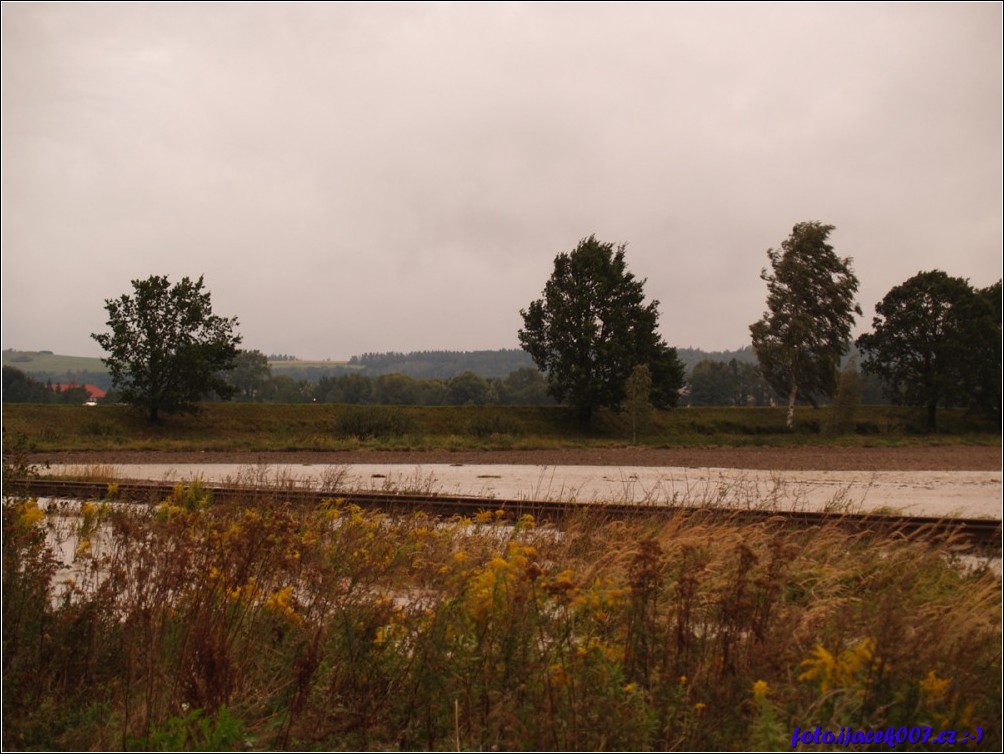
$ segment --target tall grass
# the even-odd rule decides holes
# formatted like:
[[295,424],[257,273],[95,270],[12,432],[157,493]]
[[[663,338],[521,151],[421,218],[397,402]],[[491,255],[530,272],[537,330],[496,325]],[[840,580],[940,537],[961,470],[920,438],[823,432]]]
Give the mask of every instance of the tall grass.
[[880,539],[830,528],[796,532],[771,526],[657,520],[627,523],[590,516],[568,522],[560,531],[488,509],[472,519],[437,520],[422,514],[389,518],[334,499],[310,509],[283,504],[215,505],[196,487],[180,487],[157,507],[84,504],[60,551],[74,553],[72,572],[57,562],[58,518],[12,490],[5,493],[3,512],[3,746],[57,749],[376,749],[647,750],[788,748],[794,728],[924,726],[985,730],[982,748],[1000,746],[1001,581],[991,569],[963,566],[948,542],[940,546]]
[[[571,409],[559,407],[477,406],[344,406],[329,404],[287,405],[243,404],[206,404],[198,415],[169,417],[162,424],[150,425],[143,415],[125,406],[76,406],[5,404],[2,413],[7,435],[24,434],[39,451],[82,450],[242,451],[335,450],[363,448],[407,450],[436,449],[486,449],[622,446],[633,442],[630,424],[616,412],[599,411],[589,432],[583,430]],[[924,417],[915,410],[893,407],[862,407],[857,413],[864,417],[842,434],[824,430],[830,426],[828,409],[799,411],[795,433],[786,431],[784,408],[720,408],[706,407],[655,412],[637,437],[636,444],[660,447],[719,445],[883,445],[968,443],[1000,446],[1000,426],[962,412],[945,410],[939,414],[939,435],[924,433]]]

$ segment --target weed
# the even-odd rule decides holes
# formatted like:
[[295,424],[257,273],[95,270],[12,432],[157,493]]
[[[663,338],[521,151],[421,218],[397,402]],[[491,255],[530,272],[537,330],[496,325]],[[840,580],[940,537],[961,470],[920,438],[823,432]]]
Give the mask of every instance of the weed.
[[398,437],[415,432],[417,425],[413,418],[405,411],[398,407],[371,406],[343,407],[335,416],[334,431],[338,437],[352,437],[360,439]]
[[614,522],[593,511],[570,520],[561,531],[487,509],[473,519],[369,513],[336,496],[313,508],[284,503],[284,481],[265,471],[277,494],[230,504],[209,505],[198,481],[180,487],[159,507],[83,504],[76,525],[77,546],[69,548],[75,583],[59,592],[59,563],[47,514],[28,498],[5,497],[3,557],[4,620],[3,735],[13,748],[294,749],[710,750],[776,748],[797,725],[868,728],[919,724],[984,728],[987,748],[999,745],[1001,580],[991,568],[969,568],[952,557],[952,546],[877,539],[827,526],[808,532],[698,517]]

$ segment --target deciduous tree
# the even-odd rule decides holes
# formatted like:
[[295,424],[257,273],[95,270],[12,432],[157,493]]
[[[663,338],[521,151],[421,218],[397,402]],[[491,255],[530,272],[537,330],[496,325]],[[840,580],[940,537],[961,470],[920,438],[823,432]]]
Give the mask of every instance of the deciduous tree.
[[767,250],[773,271],[762,270],[761,277],[768,285],[767,310],[759,321],[749,327],[763,377],[777,393],[788,397],[787,427],[793,428],[796,401],[801,397],[816,406],[819,397],[830,396],[835,392],[840,359],[848,347],[855,314],[862,314],[855,301],[858,281],[851,268],[851,259],[838,257],[827,240],[835,226],[806,221],[795,226],[780,248]]
[[935,430],[937,406],[968,405],[1000,413],[1001,334],[1000,311],[1000,283],[983,290],[974,290],[965,279],[953,277],[940,270],[919,273],[889,291],[876,306],[871,332],[858,337],[857,344],[864,355],[863,370],[883,378],[889,398],[896,404],[926,407],[928,429]]
[[211,294],[203,289],[203,278],[193,281],[186,277],[172,286],[166,276],[152,276],[145,280],[132,280],[134,295],[123,294],[120,298],[106,300],[107,324],[111,332],[91,335],[109,354],[103,361],[109,369],[114,387],[120,390],[121,399],[144,410],[151,422],[157,421],[161,411],[169,413],[194,410],[197,401],[212,392],[226,400],[235,390],[220,374],[233,367],[241,338],[233,332],[238,323],[236,317],[225,318],[212,314]]
[[232,369],[222,375],[226,382],[234,387],[234,399],[243,402],[253,402],[258,400],[271,376],[271,368],[267,357],[258,350],[239,350]]
[[580,242],[572,252],[557,254],[552,275],[545,286],[542,298],[534,301],[521,314],[525,325],[519,332],[520,343],[547,376],[550,394],[559,401],[575,407],[583,423],[588,424],[595,409],[599,407],[617,408],[624,398],[627,379],[636,365],[647,364],[652,375],[652,403],[658,407],[676,406],[679,389],[683,383],[684,368],[673,348],[668,347],[658,332],[658,301],[644,302],[644,280],[638,280],[626,269],[625,246],[601,242],[591,236]]

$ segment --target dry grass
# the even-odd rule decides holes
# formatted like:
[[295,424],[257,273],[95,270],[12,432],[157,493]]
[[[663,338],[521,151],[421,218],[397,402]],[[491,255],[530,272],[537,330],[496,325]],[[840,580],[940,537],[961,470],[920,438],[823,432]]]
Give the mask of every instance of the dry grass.
[[[789,748],[793,728],[925,726],[984,731],[983,747],[1000,746],[1001,580],[991,568],[962,565],[950,541],[939,545],[884,540],[827,527],[811,531],[681,519],[624,523],[587,513],[557,531],[525,517],[514,524],[488,509],[473,519],[438,520],[419,514],[402,518],[367,512],[333,498],[312,510],[283,504],[281,493],[291,482],[262,470],[246,472],[248,485],[272,484],[279,503],[213,506],[197,484],[179,488],[156,508],[86,504],[67,533],[29,499],[5,492],[3,556],[4,630],[3,725],[4,747],[62,749],[309,749],[712,750]],[[72,584],[56,559],[58,531],[69,538],[60,551],[73,553]]]

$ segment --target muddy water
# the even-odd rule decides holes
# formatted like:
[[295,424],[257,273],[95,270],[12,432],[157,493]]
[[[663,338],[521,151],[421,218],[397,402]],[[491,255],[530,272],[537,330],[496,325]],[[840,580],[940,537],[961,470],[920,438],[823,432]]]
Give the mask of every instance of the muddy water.
[[[675,503],[685,505],[710,504],[751,508],[767,506],[780,509],[869,511],[879,509],[913,515],[985,517],[1002,518],[1002,475],[1000,471],[793,471],[777,472],[712,468],[572,466],[366,464],[341,466],[317,465],[281,465],[187,464],[183,465],[123,464],[112,467],[119,478],[164,481],[188,481],[198,478],[208,483],[238,482],[261,485],[283,483],[337,490],[404,490],[503,498],[597,502]],[[52,466],[50,473],[58,474],[73,471],[73,466]]]

